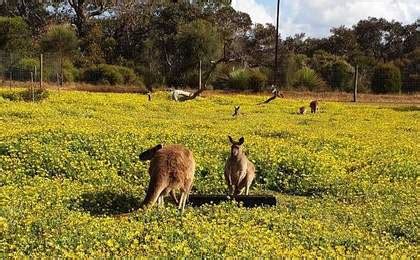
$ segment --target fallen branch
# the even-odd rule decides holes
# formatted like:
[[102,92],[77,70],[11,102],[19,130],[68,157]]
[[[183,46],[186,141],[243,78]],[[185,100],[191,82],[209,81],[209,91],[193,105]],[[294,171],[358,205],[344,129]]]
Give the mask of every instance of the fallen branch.
[[284,98],[284,95],[276,89],[275,89],[272,91],[273,95],[265,101],[257,104],[258,105],[267,104],[276,99],[277,98]]

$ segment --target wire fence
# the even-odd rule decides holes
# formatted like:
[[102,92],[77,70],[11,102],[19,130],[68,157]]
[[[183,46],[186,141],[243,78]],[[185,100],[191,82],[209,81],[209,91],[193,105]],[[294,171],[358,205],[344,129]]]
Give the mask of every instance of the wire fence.
[[2,51],[0,51],[0,82],[2,86],[7,86],[11,87],[20,86],[27,84],[33,84],[43,82],[47,83],[50,85],[55,85],[59,86],[63,84],[62,61],[59,54],[55,53],[45,53],[37,56],[25,55],[18,53],[13,53]]

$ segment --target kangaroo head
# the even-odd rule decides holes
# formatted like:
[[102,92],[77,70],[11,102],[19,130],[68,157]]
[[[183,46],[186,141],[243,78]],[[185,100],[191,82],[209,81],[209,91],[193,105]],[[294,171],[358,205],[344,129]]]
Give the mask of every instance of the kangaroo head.
[[163,148],[163,145],[161,144],[159,144],[154,147],[145,151],[139,155],[139,159],[142,161],[146,161],[151,160],[154,156],[156,152]]
[[244,137],[241,137],[239,140],[239,142],[234,141],[232,137],[230,136],[228,136],[229,140],[231,144],[231,155],[232,157],[236,157],[242,154],[242,145],[244,142]]

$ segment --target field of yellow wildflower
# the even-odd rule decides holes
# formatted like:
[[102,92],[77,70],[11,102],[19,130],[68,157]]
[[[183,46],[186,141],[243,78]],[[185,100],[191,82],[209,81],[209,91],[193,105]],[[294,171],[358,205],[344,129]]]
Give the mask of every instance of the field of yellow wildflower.
[[[104,256],[238,256],[242,257],[315,256],[416,256],[419,250],[419,225],[418,182],[420,171],[420,112],[418,107],[406,105],[360,104],[322,102],[319,114],[297,115],[297,108],[308,104],[310,100],[277,100],[267,105],[255,106],[265,97],[246,95],[214,95],[184,103],[176,103],[169,100],[166,93],[157,93],[150,103],[145,96],[136,94],[98,94],[79,92],[52,92],[49,97],[39,102],[10,101],[2,95],[9,91],[0,89],[0,257],[41,256],[95,257]],[[182,143],[194,152],[198,164],[192,193],[219,194],[226,192],[223,176],[224,162],[229,153],[228,134],[237,139],[244,135],[248,157],[257,167],[257,178],[250,194],[271,194],[277,196],[277,207],[248,209],[234,203],[227,203],[196,208],[187,207],[182,216],[171,204],[162,209],[139,210],[127,217],[117,217],[137,207],[144,197],[149,177],[146,164],[138,160],[139,153],[156,144]],[[241,116],[232,118],[234,105],[241,105]]]

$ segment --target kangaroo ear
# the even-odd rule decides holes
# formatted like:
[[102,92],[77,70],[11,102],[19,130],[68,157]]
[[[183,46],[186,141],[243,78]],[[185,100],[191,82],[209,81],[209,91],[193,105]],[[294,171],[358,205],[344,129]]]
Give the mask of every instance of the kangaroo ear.
[[235,144],[235,143],[231,136],[228,136],[229,140],[231,144]]
[[139,155],[139,159],[142,161],[147,161],[152,159],[157,151],[163,148],[162,144],[159,144],[152,148],[147,150]]
[[163,148],[163,145],[161,144],[159,144],[153,148],[155,151],[155,152]]
[[239,139],[239,143],[237,144],[242,145],[244,142],[244,137],[242,137]]

